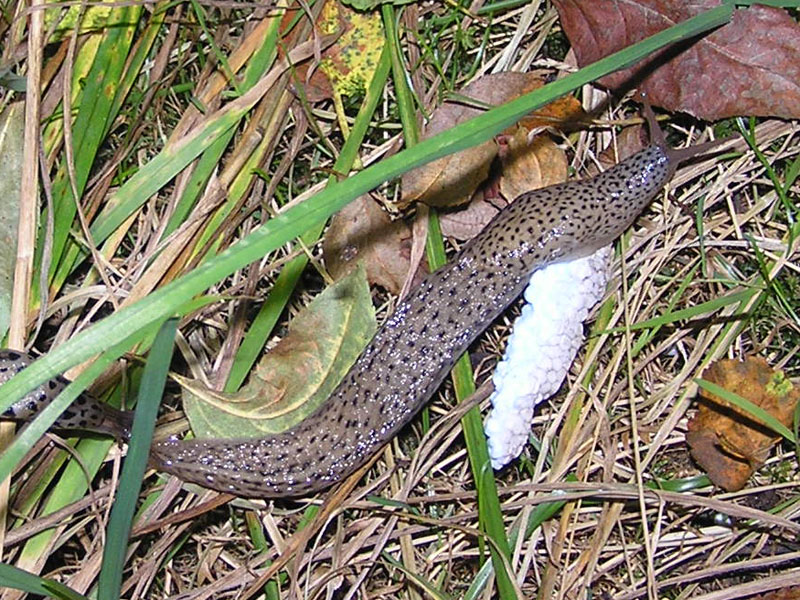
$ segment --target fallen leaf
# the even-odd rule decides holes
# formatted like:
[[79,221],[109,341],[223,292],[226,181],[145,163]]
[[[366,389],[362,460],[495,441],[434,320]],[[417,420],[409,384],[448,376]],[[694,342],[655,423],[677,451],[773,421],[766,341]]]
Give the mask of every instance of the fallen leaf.
[[[783,9],[758,5],[736,9],[730,22],[700,39],[682,42],[680,46],[672,46],[633,66],[600,79],[601,84],[613,89],[635,86],[648,94],[650,102],[672,111],[683,111],[707,120],[714,120],[741,115],[770,116],[789,118],[800,118],[800,25]],[[555,0],[561,23],[581,66],[589,64],[699,13],[719,5],[719,0],[699,0],[692,2],[675,0]]]
[[363,268],[358,268],[351,275],[325,289],[290,322],[287,335],[262,358],[247,384],[235,395],[209,390],[197,382],[182,379],[184,409],[196,436],[200,438],[231,438],[258,437],[283,431],[304,419],[324,402],[364,348],[376,330],[376,321],[369,288]]
[[[319,69],[319,65],[310,61],[304,61],[296,66],[292,74],[293,85],[299,88],[302,88],[302,92],[308,102],[313,104],[333,98],[333,87],[329,78],[323,71]],[[310,78],[308,75],[309,69],[313,69]]]
[[[402,178],[403,197],[398,207],[403,209],[416,200],[432,206],[456,206],[467,202],[481,183],[486,179],[492,161],[499,151],[496,140],[490,140],[482,144],[432,162],[408,172]],[[545,80],[542,72],[521,73],[505,72],[482,76],[459,91],[459,96],[490,106],[496,106],[542,86]],[[425,132],[424,138],[431,137],[483,112],[483,108],[460,101],[450,100],[435,110]],[[567,98],[542,108],[526,118],[524,122],[527,129],[545,126],[561,126],[564,121],[576,119],[582,114],[576,100]]]
[[474,196],[471,202],[464,207],[457,207],[456,209],[440,213],[440,225],[443,235],[460,240],[467,240],[477,235],[494,216],[508,203],[502,198],[487,199],[485,193],[478,191]]
[[507,200],[512,201],[523,193],[566,181],[568,164],[565,153],[549,136],[543,135],[535,136],[531,141],[529,131],[524,127],[519,127],[508,139],[507,151],[500,154],[502,173],[500,179],[500,191]]
[[323,52],[320,68],[330,79],[335,92],[343,96],[349,96],[361,93],[372,79],[385,43],[385,37],[381,17],[378,12],[359,12],[345,6],[334,0],[328,0],[323,7],[319,25],[322,33],[334,33],[343,29],[343,33],[332,45]]
[[[693,456],[715,484],[728,491],[736,491],[742,488],[754,471],[764,463],[772,447],[778,440],[780,436],[753,418],[747,411],[708,391],[701,389],[698,412],[689,422],[686,438]],[[794,411],[800,397],[800,391],[794,387],[781,371],[774,371],[763,358],[749,357],[745,361],[721,360],[714,363],[704,372],[703,378],[752,402],[766,411],[786,426],[791,426]]]
[[[379,13],[356,12],[334,0],[329,0],[325,3],[317,24],[323,33],[331,33],[342,32],[339,38],[322,52],[319,63],[315,61],[304,61],[293,68],[293,81],[296,86],[301,86],[306,99],[312,103],[330,99],[361,94],[372,79],[385,42],[385,37]],[[294,23],[296,16],[295,11],[289,10],[284,23]]]
[[402,220],[393,221],[385,211],[367,195],[363,195],[347,205],[333,217],[322,247],[326,266],[331,275],[338,281],[354,270],[359,263],[365,265],[367,278],[369,282],[380,286],[395,295],[399,293],[410,268],[410,250],[412,233],[410,227]]

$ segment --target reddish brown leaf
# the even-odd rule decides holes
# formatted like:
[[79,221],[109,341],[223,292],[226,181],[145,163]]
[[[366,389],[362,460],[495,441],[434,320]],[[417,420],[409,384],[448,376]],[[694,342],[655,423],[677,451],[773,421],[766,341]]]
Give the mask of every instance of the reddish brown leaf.
[[364,261],[369,282],[380,286],[394,294],[398,294],[410,267],[411,230],[403,221],[392,221],[388,214],[377,205],[368,195],[364,195],[349,204],[334,216],[323,243],[323,250],[326,266],[334,279],[339,280],[351,272],[359,261]]
[[743,488],[755,470],[746,460],[728,455],[720,448],[719,441],[712,429],[701,428],[699,420],[695,419],[689,422],[689,430],[686,435],[687,444],[689,445],[692,457],[706,472],[714,484],[727,491],[736,491]]
[[[601,79],[600,83],[614,89],[635,85],[648,94],[651,102],[673,111],[683,111],[705,119],[713,120],[738,115],[774,116],[788,118],[800,118],[800,26],[783,9],[756,5],[735,11],[731,22],[698,40],[685,42],[679,47],[671,47],[646,61]],[[582,67],[719,4],[719,0],[700,0],[689,3],[679,0],[555,0],[562,24]]]
[[[688,424],[687,442],[695,459],[706,471],[713,482],[724,489],[734,491],[741,489],[755,470],[765,462],[771,448],[780,436],[753,419],[748,412],[703,389],[700,393],[700,406],[697,414]],[[743,362],[735,360],[720,360],[710,366],[703,374],[703,378],[745,398],[768,412],[786,426],[791,425],[794,410],[800,396],[800,391],[792,386],[780,371],[774,371],[763,358],[750,357]]]

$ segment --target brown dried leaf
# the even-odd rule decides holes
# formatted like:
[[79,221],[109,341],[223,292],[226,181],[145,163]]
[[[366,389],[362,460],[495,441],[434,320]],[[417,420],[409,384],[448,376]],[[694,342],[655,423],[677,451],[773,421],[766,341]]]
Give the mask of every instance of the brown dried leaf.
[[523,193],[566,181],[568,164],[565,153],[549,136],[541,135],[529,140],[529,132],[523,127],[518,127],[516,131],[508,140],[507,151],[501,153],[502,175],[500,181],[500,191],[506,199],[513,200]]
[[[651,102],[672,111],[684,111],[709,121],[739,115],[773,116],[787,118],[800,118],[800,27],[784,9],[756,5],[734,11],[731,22],[700,39],[665,49],[645,62],[600,79],[600,83],[614,89],[636,86],[647,93]],[[555,0],[564,30],[570,40],[580,65],[584,66],[719,4],[719,0],[699,0],[691,3],[675,0]]]
[[[318,66],[310,61],[305,61],[296,66],[292,75],[293,84],[298,87],[302,87],[302,91],[306,99],[310,103],[314,104],[333,98],[333,87],[329,78]],[[309,78],[308,74],[310,69],[314,68]]]
[[468,240],[478,234],[484,227],[508,202],[498,198],[487,199],[486,194],[479,191],[468,205],[440,214],[440,225],[443,235],[460,240]]
[[354,270],[358,262],[362,261],[366,268],[367,278],[370,283],[377,284],[393,294],[398,294],[410,267],[411,230],[406,223],[400,220],[392,221],[388,214],[366,194],[350,203],[333,217],[322,247],[326,265],[334,279],[339,280]]
[[721,450],[717,436],[712,429],[702,428],[696,418],[689,422],[689,430],[685,436],[693,458],[707,473],[710,479],[719,487],[728,491],[736,491],[743,488],[755,470],[748,461],[730,456]]
[[[433,206],[454,206],[467,202],[478,187],[487,177],[490,164],[498,152],[497,144],[493,139],[476,147],[442,158],[410,171],[402,177],[403,196],[398,208],[404,208],[414,201],[421,201]],[[460,95],[493,106],[502,104],[544,85],[544,78],[541,72],[525,73],[505,72],[484,76],[466,86],[460,91]],[[483,112],[481,108],[454,101],[448,101],[436,110],[426,128],[424,138],[431,137]],[[569,102],[562,103],[555,109],[543,108],[544,121],[553,124],[559,112],[568,112]]]
[[[695,459],[706,471],[713,482],[727,491],[735,491],[741,489],[755,470],[765,462],[770,450],[780,436],[753,419],[748,412],[703,389],[700,393],[700,406],[697,414],[688,424],[687,442]],[[768,412],[786,426],[791,425],[794,408],[800,398],[800,390],[793,388],[781,371],[774,371],[763,358],[749,357],[743,362],[735,360],[720,360],[711,365],[703,374],[703,378],[745,398]]]

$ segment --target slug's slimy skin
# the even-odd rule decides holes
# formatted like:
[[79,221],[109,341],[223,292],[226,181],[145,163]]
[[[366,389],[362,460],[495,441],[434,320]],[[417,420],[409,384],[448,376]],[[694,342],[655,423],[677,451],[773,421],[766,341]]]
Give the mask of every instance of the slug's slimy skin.
[[[110,434],[120,439],[127,439],[130,434],[131,415],[100,402],[88,394],[84,393],[77,397],[73,403],[63,412],[53,427],[59,429],[72,429],[94,431]],[[58,376],[30,392],[13,404],[2,414],[2,418],[21,421],[28,421],[32,419],[62,391],[71,382],[62,376]],[[35,359],[26,353],[2,348],[0,352],[0,386],[29,365]]]
[[534,271],[549,264],[587,256],[616,239],[670,179],[675,168],[672,151],[656,143],[592,179],[561,184],[523,194],[501,212],[449,264],[424,279],[387,320],[325,404],[310,417],[286,432],[261,439],[209,439],[157,442],[152,454],[156,466],[181,478],[214,489],[252,497],[298,496],[323,489],[352,473],[398,432],[434,393],[468,345],[520,294]]

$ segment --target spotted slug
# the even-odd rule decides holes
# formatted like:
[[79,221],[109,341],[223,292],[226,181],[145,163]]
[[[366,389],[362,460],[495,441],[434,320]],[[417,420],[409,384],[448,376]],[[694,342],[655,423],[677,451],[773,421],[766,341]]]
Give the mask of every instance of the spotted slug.
[[553,263],[587,256],[619,236],[671,178],[679,158],[663,144],[653,144],[598,176],[586,180],[565,183],[523,194],[496,216],[449,264],[427,276],[411,294],[399,303],[327,401],[314,414],[286,432],[259,439],[202,439],[187,441],[170,440],[155,444],[152,454],[156,467],[203,486],[244,496],[267,497],[299,496],[323,489],[351,474],[397,433],[431,397],[468,346],[524,289],[533,271]]
[[[677,163],[705,148],[670,149],[657,134],[652,145],[593,178],[560,184],[523,194],[498,214],[449,264],[429,275],[396,307],[327,401],[307,419],[283,433],[255,439],[201,439],[186,441],[172,439],[154,444],[151,459],[157,468],[203,486],[248,497],[288,497],[309,494],[329,486],[354,472],[409,422],[437,389],[469,344],[520,294],[534,271],[553,263],[584,257],[607,245],[625,231],[674,174]],[[25,398],[35,403],[56,391],[53,387],[38,390]],[[78,414],[78,421],[97,417]],[[0,362],[9,363],[7,353]]]

